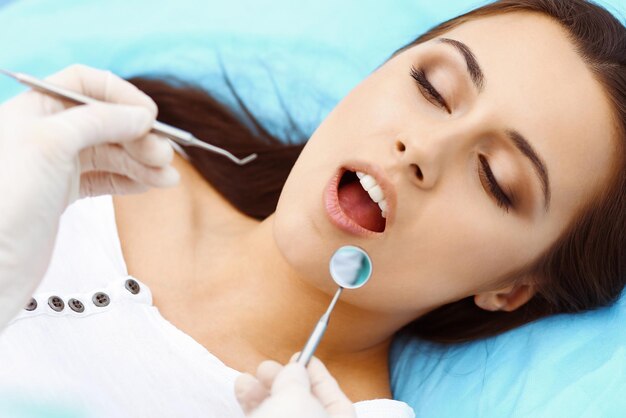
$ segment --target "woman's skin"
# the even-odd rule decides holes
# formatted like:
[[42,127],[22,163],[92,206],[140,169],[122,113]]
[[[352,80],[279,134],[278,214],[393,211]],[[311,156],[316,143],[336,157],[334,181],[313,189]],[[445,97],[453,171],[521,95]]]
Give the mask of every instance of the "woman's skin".
[[[528,300],[535,291],[531,276],[522,276],[514,284],[506,278],[534,260],[554,242],[583,204],[593,198],[610,176],[617,136],[608,100],[560,26],[540,14],[514,13],[470,21],[445,34],[445,38],[462,42],[470,48],[483,74],[481,91],[475,87],[464,58],[453,42],[435,39],[400,53],[364,80],[333,110],[312,136],[290,174],[274,214],[260,223],[238,213],[184,160],[176,155],[174,164],[181,174],[181,183],[174,188],[114,198],[119,233],[129,273],[149,285],[160,313],[231,367],[251,373],[262,360],[273,359],[283,363],[300,350],[336,288],[328,273],[328,259],[340,245],[359,245],[369,253],[375,266],[370,282],[362,289],[344,292],[317,353],[353,401],[389,396],[387,356],[391,336],[403,325],[438,306],[473,295],[478,306],[488,310],[514,310]],[[348,161],[363,161],[381,168],[397,191],[397,206],[383,234],[373,238],[351,236],[331,224],[323,205],[324,188],[337,169]],[[545,167],[549,180],[549,206],[544,208],[544,195],[536,167],[507,135],[512,130],[524,136]],[[508,212],[498,205],[486,182],[478,178],[478,155],[485,156],[498,183],[514,202]],[[417,86],[410,74],[411,65],[421,70],[445,101],[450,112]]]

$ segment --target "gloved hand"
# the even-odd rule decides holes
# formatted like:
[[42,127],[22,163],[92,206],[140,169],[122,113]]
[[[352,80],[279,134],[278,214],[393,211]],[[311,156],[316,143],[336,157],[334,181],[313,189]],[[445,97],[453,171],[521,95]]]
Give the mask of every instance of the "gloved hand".
[[108,72],[82,66],[72,66],[46,79],[58,85],[108,103],[101,103],[77,106],[35,91],[26,92],[0,105],[0,329],[24,306],[44,275],[49,264],[58,228],[59,219],[66,207],[80,197],[104,194],[136,193],[146,191],[150,186],[163,187],[175,185],[179,178],[177,171],[169,165],[173,156],[173,149],[167,140],[148,133],[156,117],[157,107],[151,99],[132,85]]
[[356,418],[356,413],[352,403],[341,390],[322,362],[314,356],[310,362],[307,369],[293,361],[284,367],[274,361],[266,361],[260,364],[257,370],[256,376],[249,374],[243,374],[237,378],[235,385],[235,394],[246,415],[251,418]]

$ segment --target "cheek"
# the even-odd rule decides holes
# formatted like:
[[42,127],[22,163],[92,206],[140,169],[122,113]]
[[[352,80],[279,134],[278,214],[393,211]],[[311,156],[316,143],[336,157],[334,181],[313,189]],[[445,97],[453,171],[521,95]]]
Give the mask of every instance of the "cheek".
[[364,152],[371,159],[371,150],[378,143],[392,144],[395,138],[407,128],[407,124],[415,118],[415,98],[406,86],[393,81],[393,77],[384,77],[384,74],[374,73],[350,92],[327,117],[318,130],[319,138],[312,137],[314,141],[318,140],[326,147],[331,147],[336,150],[341,150],[344,158],[359,151],[360,146],[366,147],[370,150]]
[[529,236],[511,234],[511,223],[500,215],[476,203],[476,197],[470,199],[461,193],[452,193],[448,196],[439,195],[435,198],[420,202],[413,221],[403,220],[403,227],[398,229],[387,241],[372,249],[373,273],[371,282],[358,293],[350,296],[353,303],[390,313],[411,312],[415,315],[492,288],[498,279],[521,266],[531,259],[527,253],[525,243]]
[[403,253],[404,260],[420,274],[414,278],[415,288],[428,303],[446,303],[458,300],[486,290],[492,290],[501,279],[529,262],[535,255],[528,252],[532,245],[530,231],[518,228],[515,221],[507,220],[507,215],[484,207],[480,204],[475,204],[477,197],[452,200],[439,200],[424,212],[422,217],[411,230],[406,230],[406,237],[399,237],[400,240],[409,240],[419,236],[423,238],[412,250]]

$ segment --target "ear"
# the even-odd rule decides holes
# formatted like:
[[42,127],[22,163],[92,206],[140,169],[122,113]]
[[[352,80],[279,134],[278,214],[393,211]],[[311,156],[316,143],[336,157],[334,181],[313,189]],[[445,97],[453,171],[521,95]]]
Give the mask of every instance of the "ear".
[[514,284],[497,290],[480,293],[474,296],[474,301],[477,306],[485,310],[492,311],[503,311],[510,312],[515,310],[526,303],[534,296],[536,289],[533,284],[519,283],[521,284]]

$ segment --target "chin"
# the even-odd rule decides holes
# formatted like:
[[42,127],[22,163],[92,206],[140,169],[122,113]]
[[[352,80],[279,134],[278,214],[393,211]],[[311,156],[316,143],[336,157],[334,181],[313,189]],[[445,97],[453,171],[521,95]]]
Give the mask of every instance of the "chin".
[[279,201],[274,216],[272,228],[273,238],[279,251],[284,259],[304,280],[325,291],[332,290],[327,282],[331,282],[329,270],[329,260],[335,248],[335,244],[321,233],[311,216],[311,210],[304,210],[305,201],[300,201],[296,207],[286,205],[284,201]]

